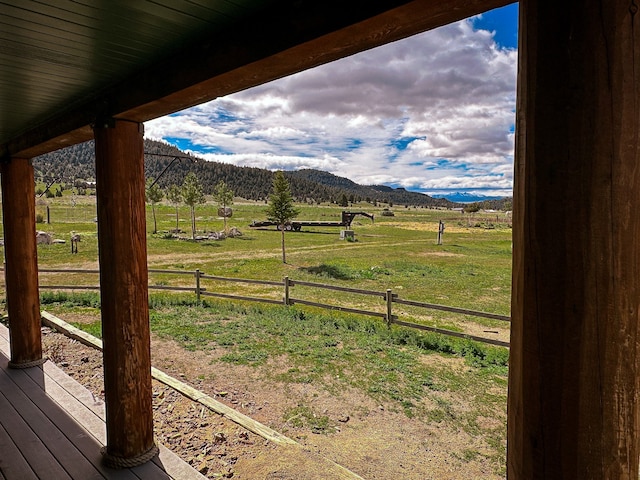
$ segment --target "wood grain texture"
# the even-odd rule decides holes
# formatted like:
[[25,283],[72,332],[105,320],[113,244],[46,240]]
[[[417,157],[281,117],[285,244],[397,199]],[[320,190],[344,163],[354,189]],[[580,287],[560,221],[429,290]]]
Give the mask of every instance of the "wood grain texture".
[[2,165],[1,177],[6,269],[5,271],[7,304],[10,326],[10,336],[12,347],[12,362],[17,364],[34,361],[42,358],[42,352],[40,326],[40,310],[38,286],[37,249],[35,234],[35,192],[33,167],[29,159],[15,158]]
[[640,258],[640,142],[640,33],[635,3],[627,0],[607,0],[600,3],[520,1],[520,50],[514,202],[514,245],[511,348],[508,408],[507,466],[509,479],[638,479],[639,392]]
[[95,121],[96,115],[108,115],[129,120],[144,121],[155,118],[232,93],[271,81],[285,76],[487,11],[509,4],[509,0],[367,0],[308,2],[287,0],[274,2],[265,10],[244,19],[240,24],[221,31],[213,29],[207,36],[197,39],[172,55],[140,70],[130,77],[99,91],[76,108],[65,111],[0,147],[12,155],[34,156],[91,139],[91,132],[87,125]]
[[138,457],[153,447],[152,397],[151,384],[150,337],[147,286],[148,282],[145,207],[145,184],[143,166],[143,133],[141,124],[124,121],[116,121],[110,126],[99,124],[95,127],[97,200],[102,322],[104,350],[104,368],[107,438],[107,450],[110,455],[127,458]]

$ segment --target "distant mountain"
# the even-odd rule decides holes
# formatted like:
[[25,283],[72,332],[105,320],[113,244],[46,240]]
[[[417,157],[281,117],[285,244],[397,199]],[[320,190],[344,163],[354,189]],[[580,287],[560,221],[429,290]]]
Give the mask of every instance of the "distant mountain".
[[[258,201],[267,199],[272,189],[273,172],[265,169],[246,167],[240,167],[228,164],[208,161],[185,153],[174,146],[159,141],[145,140],[145,177],[158,180],[159,187],[166,188],[173,184],[181,185],[186,175],[192,171],[197,175],[206,193],[211,194],[219,181],[225,181],[238,197]],[[328,202],[338,202],[345,197],[351,202],[363,201],[396,205],[434,206],[451,207],[456,205],[446,199],[435,199],[427,195],[403,189],[377,185],[371,186],[360,185],[346,178],[318,170],[306,169],[285,173],[290,183],[292,194],[297,201],[313,203]],[[72,146],[34,158],[34,165],[37,178],[73,186],[95,181],[95,158],[93,141]]]
[[453,192],[455,193],[439,194],[435,194],[431,196],[434,198],[443,199],[447,199],[453,202],[464,203],[469,203],[480,202],[490,200],[499,200],[505,197],[495,196],[489,196],[474,194],[463,192]]
[[360,185],[346,178],[337,176],[327,172],[311,169],[304,169],[292,172],[288,172],[288,176],[293,179],[302,179],[340,190],[346,193],[349,198],[354,197],[356,201],[378,202],[404,205],[433,206],[452,207],[454,204],[446,199],[436,199],[427,195],[417,192],[410,192],[403,188],[394,188],[382,185]]
[[476,203],[483,209],[504,210],[512,210],[512,197],[508,197],[488,196],[471,194],[463,192],[456,192],[451,194],[437,194],[433,195],[433,198],[445,198],[453,202],[465,204]]

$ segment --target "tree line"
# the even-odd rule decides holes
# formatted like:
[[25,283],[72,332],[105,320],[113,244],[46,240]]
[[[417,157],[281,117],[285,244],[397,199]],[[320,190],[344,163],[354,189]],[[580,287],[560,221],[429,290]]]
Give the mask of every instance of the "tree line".
[[[144,143],[145,155],[145,176],[154,180],[162,190],[166,190],[172,185],[182,185],[188,173],[194,173],[201,184],[204,194],[212,195],[220,182],[224,181],[238,198],[268,202],[275,172],[253,167],[240,167],[229,164],[208,161],[186,153],[167,143],[147,139]],[[343,203],[367,202],[375,204],[449,207],[457,205],[445,199],[435,199],[427,195],[398,188],[372,185],[368,186],[360,185],[345,178],[317,170],[307,169],[283,173],[289,185],[292,197],[296,202],[317,203]],[[95,157],[93,141],[89,141],[34,158],[36,178],[46,184],[54,182],[79,189],[85,189],[95,181]]]

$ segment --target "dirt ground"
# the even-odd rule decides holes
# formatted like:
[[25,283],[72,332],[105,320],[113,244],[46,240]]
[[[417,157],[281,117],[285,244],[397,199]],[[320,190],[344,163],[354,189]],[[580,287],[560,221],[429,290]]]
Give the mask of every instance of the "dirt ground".
[[[208,478],[306,480],[337,478],[323,466],[322,459],[328,459],[366,479],[414,479],[418,480],[477,479],[500,479],[495,473],[496,467],[485,455],[465,457],[464,452],[483,450],[478,440],[460,430],[454,431],[443,423],[428,423],[409,418],[403,412],[375,402],[368,396],[356,390],[340,392],[337,397],[311,384],[275,384],[260,378],[257,370],[250,367],[212,362],[214,354],[209,352],[189,352],[170,341],[152,337],[152,361],[154,366],[298,442],[302,448],[286,448],[267,441],[219,415],[184,397],[161,383],[153,382],[154,418],[157,440],[172,450]],[[43,342],[46,356],[99,397],[103,394],[102,353],[44,327]],[[330,433],[319,433],[284,414],[301,405],[307,407],[316,414],[329,417]],[[452,368],[466,368],[462,360],[430,355],[429,361],[445,362]],[[486,418],[485,422],[497,422],[501,420]],[[80,319],[64,318],[69,322]]]

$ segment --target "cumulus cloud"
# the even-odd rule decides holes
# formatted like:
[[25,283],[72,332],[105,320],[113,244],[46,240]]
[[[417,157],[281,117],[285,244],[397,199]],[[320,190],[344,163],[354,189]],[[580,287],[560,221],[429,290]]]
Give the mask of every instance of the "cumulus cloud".
[[403,40],[226,97],[147,123],[147,136],[152,138],[187,139],[192,151],[210,160],[274,169],[316,168],[349,178],[359,183],[397,185],[426,192],[451,188],[463,190],[490,188],[509,194],[512,188],[515,94],[517,54],[515,50],[498,48],[491,32],[474,29],[472,20],[467,20]]

